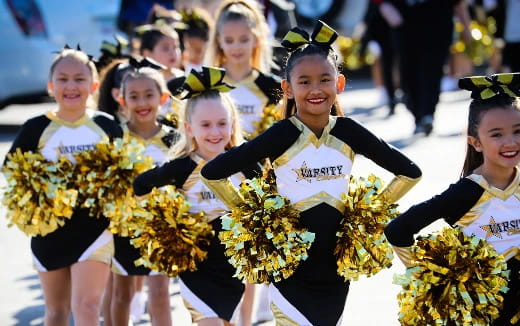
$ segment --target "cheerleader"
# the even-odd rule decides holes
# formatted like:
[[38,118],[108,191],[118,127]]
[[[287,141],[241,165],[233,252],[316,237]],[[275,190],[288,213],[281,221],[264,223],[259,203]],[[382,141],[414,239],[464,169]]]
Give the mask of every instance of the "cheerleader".
[[[186,78],[183,88],[188,91],[186,105],[184,111],[184,124],[185,138],[174,147],[175,159],[167,162],[138,176],[134,183],[134,191],[137,196],[142,196],[151,192],[153,188],[171,184],[180,190],[191,204],[190,212],[204,211],[216,234],[209,247],[207,259],[199,265],[195,272],[184,272],[179,275],[181,294],[194,322],[200,325],[228,325],[235,318],[244,290],[244,284],[234,276],[234,271],[224,255],[224,247],[218,239],[218,233],[221,229],[220,216],[227,211],[227,207],[204,184],[199,176],[201,168],[216,156],[243,141],[239,120],[235,109],[229,97],[221,92],[228,91],[232,88],[223,83],[224,73],[221,69],[203,67],[201,72],[192,71]],[[254,163],[233,175],[233,182],[238,185],[243,179],[256,176],[260,170]]]
[[520,264],[520,223],[517,215],[520,210],[520,177],[518,165],[520,161],[520,73],[513,74],[499,74],[488,77],[467,77],[459,81],[459,87],[471,91],[472,101],[469,108],[467,150],[461,179],[441,194],[414,206],[394,220],[385,229],[385,234],[406,266],[411,266],[409,247],[415,243],[414,234],[441,217],[450,225],[460,227],[467,236],[474,235],[487,241],[497,252],[505,257],[510,273],[509,291],[504,296],[504,304],[499,317],[492,325],[512,325],[511,319],[517,311],[520,294],[520,282],[519,278]]
[[292,29],[281,43],[292,52],[287,60],[285,79],[281,83],[286,102],[286,119],[276,123],[261,135],[244,144],[218,156],[204,167],[201,172],[205,182],[220,198],[228,199],[227,204],[234,207],[240,200],[240,196],[226,178],[254,162],[269,158],[272,162],[279,194],[289,198],[294,207],[299,210],[302,227],[315,234],[315,239],[308,253],[308,258],[300,264],[292,276],[270,285],[271,306],[277,323],[285,325],[340,325],[349,286],[337,273],[337,262],[333,253],[336,245],[336,234],[345,209],[340,195],[347,191],[354,158],[356,154],[362,154],[396,175],[381,194],[388,202],[394,202],[407,192],[421,177],[421,170],[404,155],[350,118],[343,117],[336,98],[345,87],[345,77],[339,73],[334,52],[331,47],[338,34],[326,25],[320,22],[310,38],[306,32],[298,28]]
[[269,73],[271,56],[268,28],[264,18],[256,3],[248,0],[227,0],[222,3],[216,14],[216,22],[211,34],[206,61],[209,65],[223,67],[227,70],[225,82],[236,87],[229,93],[237,105],[244,131],[251,137],[257,135],[267,127],[266,123],[261,120],[267,115],[264,111],[266,107],[274,106],[279,102],[281,92],[279,79]]
[[[152,158],[153,162],[158,165],[165,161],[170,148],[181,136],[177,130],[157,122],[157,116],[161,106],[169,97],[163,77],[159,71],[152,68],[153,64],[145,58],[139,61],[132,58],[121,83],[120,96],[119,101],[129,121],[122,125],[126,136],[137,140],[145,145],[145,156]],[[139,276],[150,275],[150,270],[141,266],[136,266],[134,262],[140,258],[139,250],[132,246],[129,237],[114,236],[115,251],[112,269],[114,273],[110,308],[111,324],[116,325],[127,325],[129,320],[130,304],[137,290],[136,283]],[[171,325],[171,309],[169,295],[169,279],[166,275],[152,274],[148,277],[149,301],[149,309],[153,325]]]
[[[34,264],[39,273],[45,302],[44,325],[68,325],[71,310],[76,325],[98,325],[102,294],[109,275],[109,265],[114,251],[112,234],[107,229],[110,222],[106,219],[89,216],[89,209],[78,208],[62,226],[44,236],[39,235],[31,237],[31,247]],[[57,104],[57,109],[31,119],[24,123],[11,148],[10,153],[17,151],[39,153],[47,160],[56,161],[62,156],[73,160],[73,154],[92,149],[101,141],[122,136],[121,129],[111,117],[103,113],[87,109],[87,101],[97,88],[97,71],[89,56],[80,50],[71,49],[66,46],[54,59],[50,69],[49,93],[53,96]]]

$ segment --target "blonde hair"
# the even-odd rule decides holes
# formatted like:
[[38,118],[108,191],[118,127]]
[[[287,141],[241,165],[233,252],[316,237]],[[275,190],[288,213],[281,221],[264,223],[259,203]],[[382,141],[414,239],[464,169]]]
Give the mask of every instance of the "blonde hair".
[[49,80],[52,80],[52,76],[57,65],[63,60],[67,58],[70,58],[75,60],[86,65],[90,72],[91,73],[92,81],[98,81],[98,73],[94,63],[91,59],[86,53],[82,51],[69,48],[65,48],[59,52],[54,58],[50,68]]
[[211,32],[206,61],[209,66],[216,66],[221,67],[225,61],[225,57],[223,52],[219,45],[218,38],[223,25],[228,22],[233,21],[241,21],[245,22],[256,39],[257,45],[253,51],[251,63],[252,67],[264,73],[268,73],[270,69],[272,55],[271,47],[269,43],[269,29],[259,4],[255,1],[247,0],[225,0],[218,9],[216,15],[216,22]]
[[[215,91],[210,91],[189,99],[184,104],[184,108],[182,111],[181,121],[190,123],[196,107],[201,100],[209,100],[213,99],[220,100],[225,108],[227,108],[231,121],[231,137],[229,142],[225,147],[226,150],[244,143],[243,133],[240,122],[240,117],[232,99],[227,94]],[[182,137],[173,147],[170,152],[170,158],[172,159],[184,157],[197,150],[197,144],[195,140],[187,137],[184,127],[184,123],[180,123],[180,129]]]

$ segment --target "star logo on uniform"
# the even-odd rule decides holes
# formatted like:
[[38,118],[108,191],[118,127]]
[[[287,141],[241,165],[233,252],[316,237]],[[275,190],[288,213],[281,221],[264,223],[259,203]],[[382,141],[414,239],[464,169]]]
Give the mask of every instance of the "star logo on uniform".
[[309,182],[311,182],[309,177],[306,177],[304,174],[305,171],[308,171],[308,168],[305,161],[304,161],[302,165],[299,169],[292,169],[297,175],[296,183],[297,182],[301,180],[305,180]]
[[486,235],[485,238],[487,239],[491,237],[492,235],[498,238],[502,239],[502,237],[500,233],[500,229],[498,225],[495,221],[493,217],[491,216],[490,220],[488,225],[484,225],[479,227],[485,231],[486,231]]

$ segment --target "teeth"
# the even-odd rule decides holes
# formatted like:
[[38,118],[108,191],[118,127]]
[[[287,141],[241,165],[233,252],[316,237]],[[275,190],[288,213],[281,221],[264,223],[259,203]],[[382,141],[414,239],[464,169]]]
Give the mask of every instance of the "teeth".
[[519,151],[514,151],[510,152],[503,152],[502,155],[505,156],[509,157],[516,156],[518,152]]

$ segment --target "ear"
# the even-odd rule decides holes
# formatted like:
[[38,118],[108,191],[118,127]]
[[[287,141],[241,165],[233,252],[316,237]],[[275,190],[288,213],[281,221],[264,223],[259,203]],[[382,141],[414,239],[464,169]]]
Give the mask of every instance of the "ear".
[[287,98],[292,99],[294,98],[291,87],[290,83],[285,79],[284,78],[281,82],[281,87],[284,93],[287,97]]
[[191,124],[189,122],[185,121],[184,123],[184,127],[186,135],[190,137],[190,138],[194,136],[193,135]]
[[47,84],[47,90],[50,96],[54,96],[53,91],[53,85],[52,81],[48,81]]
[[467,140],[470,145],[478,152],[482,152],[482,145],[478,138],[472,136],[468,136]]
[[114,100],[115,101],[119,103],[120,94],[120,90],[117,88],[112,88],[111,93],[112,96]]
[[164,93],[161,95],[160,104],[163,105],[164,105],[168,99],[170,95],[168,93]]
[[99,82],[97,81],[93,81],[91,84],[90,89],[93,94],[96,90],[97,90],[99,86]]
[[121,107],[125,107],[126,105],[125,101],[123,97],[119,97],[118,96],[117,101]]
[[344,75],[343,74],[339,74],[337,78],[336,89],[337,87],[337,93],[339,94],[343,92],[345,88],[346,84],[346,79]]

